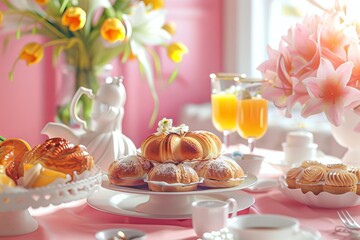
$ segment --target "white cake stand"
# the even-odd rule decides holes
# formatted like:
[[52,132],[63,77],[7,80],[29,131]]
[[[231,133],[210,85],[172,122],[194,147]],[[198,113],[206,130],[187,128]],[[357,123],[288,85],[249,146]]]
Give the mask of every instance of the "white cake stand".
[[87,197],[95,191],[99,189],[101,185],[101,173],[99,168],[93,176],[80,180],[69,183],[30,189],[17,188],[10,192],[0,193],[0,236],[14,236],[29,233],[35,231],[38,227],[38,223],[31,215],[28,210],[29,206],[35,209],[41,207],[46,207],[50,205],[56,205],[82,199]]
[[248,188],[257,182],[257,177],[253,175],[249,174],[243,182],[239,186],[228,188],[211,188],[199,187],[197,191],[179,192],[156,192],[148,190],[148,186],[138,187],[124,187],[118,186],[111,184],[107,178],[102,180],[102,187],[111,190],[127,193],[143,195],[148,195],[149,197],[147,201],[141,203],[136,206],[136,211],[142,213],[156,215],[178,215],[191,214],[191,203],[196,200],[197,200],[199,196],[209,196],[220,195],[230,193],[234,193],[238,192],[242,189]]

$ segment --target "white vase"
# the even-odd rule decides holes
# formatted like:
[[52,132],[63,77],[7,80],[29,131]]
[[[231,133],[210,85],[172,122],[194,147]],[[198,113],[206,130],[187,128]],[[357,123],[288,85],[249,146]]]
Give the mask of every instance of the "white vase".
[[351,110],[345,110],[341,121],[341,125],[338,127],[331,125],[332,134],[337,142],[343,147],[347,148],[347,150],[342,158],[342,162],[346,164],[356,166],[360,166],[360,133],[353,130],[360,121],[360,116],[355,113]]

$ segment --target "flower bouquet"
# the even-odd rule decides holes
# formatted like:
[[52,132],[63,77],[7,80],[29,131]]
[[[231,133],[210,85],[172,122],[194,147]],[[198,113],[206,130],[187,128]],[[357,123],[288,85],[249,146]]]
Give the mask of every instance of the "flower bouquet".
[[[145,0],[141,1],[123,0],[101,0],[97,1],[89,0],[0,0],[7,8],[0,16],[3,31],[15,30],[17,40],[23,35],[41,35],[45,37],[45,42],[41,43],[32,41],[26,44],[16,60],[10,73],[10,79],[13,78],[16,62],[23,59],[29,66],[38,63],[42,60],[45,48],[51,47],[55,64],[61,55],[65,58],[66,64],[72,67],[75,72],[75,84],[74,93],[81,86],[92,89],[95,93],[99,86],[98,76],[102,68],[116,58],[120,58],[122,63],[134,59],[138,61],[141,71],[146,79],[155,103],[153,114],[150,121],[150,126],[154,123],[158,110],[158,99],[154,84],[155,74],[161,75],[161,66],[159,57],[154,47],[166,49],[168,57],[175,63],[181,62],[183,54],[187,52],[186,46],[179,42],[171,42],[175,28],[174,23],[165,23],[166,10],[165,12],[163,0]],[[83,118],[89,121],[92,102],[86,97],[82,97],[80,102]],[[69,106],[65,105],[58,109],[58,119],[65,123],[69,123]],[[170,76],[168,82],[170,83],[175,79],[178,72],[177,67]]]
[[[299,23],[289,29],[287,35],[283,36],[280,42],[278,50],[268,47],[269,59],[261,64],[258,69],[267,81],[263,86],[263,97],[271,101],[280,109],[286,109],[285,115],[291,118],[291,110],[297,102],[302,106],[302,116],[306,117],[324,112],[329,122],[335,126],[339,126],[345,109],[350,109],[360,114],[360,94],[360,46],[359,42],[360,32],[360,26],[358,10],[359,5],[358,1],[346,1],[334,0],[334,5],[330,8],[323,7],[315,0],[309,1],[323,10],[323,15],[308,15]],[[360,123],[355,127],[355,131],[360,131]]]

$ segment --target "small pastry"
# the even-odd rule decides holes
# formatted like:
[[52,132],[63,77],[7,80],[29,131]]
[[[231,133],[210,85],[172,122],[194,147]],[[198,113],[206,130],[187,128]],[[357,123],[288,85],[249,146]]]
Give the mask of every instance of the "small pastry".
[[342,194],[348,192],[352,192],[356,193],[358,180],[355,174],[341,169],[335,169],[330,171],[326,174],[325,179],[324,191],[335,194]]
[[313,160],[308,160],[303,162],[302,161],[301,167],[305,169],[306,168],[310,166],[319,166],[324,168],[325,169],[326,169],[326,165],[317,161]]
[[296,168],[292,168],[287,171],[285,179],[287,183],[288,187],[288,188],[293,189],[297,188],[296,187],[296,180],[300,178],[302,176],[304,169],[301,167],[294,167]]
[[134,155],[127,155],[129,156],[122,157],[118,160],[111,163],[108,170],[108,176],[110,183],[115,185],[122,186],[134,186],[147,185],[144,181],[147,172],[149,171],[151,162],[143,160],[140,156]]
[[19,138],[9,138],[0,143],[0,165],[4,165],[6,174],[15,182],[17,182],[17,181],[20,176],[18,176],[18,169],[23,157],[23,155],[31,149],[30,145],[24,140]]
[[58,183],[60,184],[65,183],[71,180],[70,175],[67,175],[61,172],[45,168],[39,163],[38,163],[34,165],[32,164],[25,164],[24,167],[24,175],[22,181],[22,183],[23,187],[28,188],[42,187],[47,186],[53,183]]
[[326,166],[329,172],[330,171],[336,169],[338,169],[347,170],[348,166],[346,164],[340,163],[335,163],[333,164],[327,164]]
[[203,161],[197,162],[194,166],[195,170],[199,176],[204,178],[203,184],[199,184],[202,186],[214,188],[224,188],[237,186],[241,184],[245,178],[244,170],[232,159],[225,156],[221,156],[213,160]]
[[346,170],[349,172],[355,174],[358,180],[357,185],[357,190],[356,192],[359,196],[360,194],[360,168],[356,167],[351,167]]
[[296,186],[297,188],[301,188],[302,192],[305,193],[310,191],[317,195],[321,192],[323,191],[324,180],[326,172],[325,168],[318,166],[315,165],[305,168],[301,177],[301,178],[296,181]]
[[36,146],[29,151],[25,153],[22,160],[22,163],[19,167],[19,176],[23,176],[23,171],[25,163],[30,163],[34,165],[37,163],[39,163],[46,168],[61,172],[70,175],[74,180],[75,174],[79,175],[88,169],[90,171],[94,166],[94,161],[92,156],[88,152],[85,146],[81,145],[75,145],[71,144],[68,140],[61,138],[52,138],[47,140],[43,143]]
[[191,191],[196,190],[199,182],[199,178],[196,172],[190,166],[186,164],[163,163],[155,166],[148,174],[148,178],[147,180],[148,186],[151,191],[162,192],[180,192]]

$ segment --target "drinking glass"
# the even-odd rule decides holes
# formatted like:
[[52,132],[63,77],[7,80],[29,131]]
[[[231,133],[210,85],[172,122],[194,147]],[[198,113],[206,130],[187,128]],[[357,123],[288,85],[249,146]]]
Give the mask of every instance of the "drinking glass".
[[229,133],[236,131],[236,80],[235,82],[236,77],[234,74],[226,73],[212,73],[210,75],[212,91],[211,94],[212,118],[212,122],[215,128],[223,134],[223,145],[226,149],[230,146],[229,137]]
[[237,106],[236,129],[238,133],[242,138],[247,139],[250,153],[253,153],[255,145],[255,141],[263,136],[267,130],[268,104],[267,100],[262,98],[260,90],[263,80],[257,79],[250,79],[245,77],[243,78],[238,78],[237,81],[238,85],[237,86],[238,90],[237,99]]

